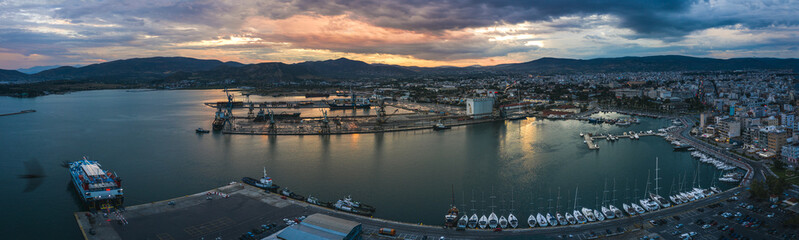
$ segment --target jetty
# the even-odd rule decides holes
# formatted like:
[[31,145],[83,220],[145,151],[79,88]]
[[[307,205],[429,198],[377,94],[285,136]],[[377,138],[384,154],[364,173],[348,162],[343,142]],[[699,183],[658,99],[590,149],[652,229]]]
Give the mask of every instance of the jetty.
[[599,146],[593,142],[593,136],[592,138],[590,134],[584,134],[583,136],[585,140],[585,142],[590,150],[598,150],[599,148]]
[[21,114],[27,113],[31,113],[36,112],[36,110],[32,110],[33,109],[29,110],[25,110],[18,112],[12,113],[0,114],[0,117],[5,116],[9,116]]

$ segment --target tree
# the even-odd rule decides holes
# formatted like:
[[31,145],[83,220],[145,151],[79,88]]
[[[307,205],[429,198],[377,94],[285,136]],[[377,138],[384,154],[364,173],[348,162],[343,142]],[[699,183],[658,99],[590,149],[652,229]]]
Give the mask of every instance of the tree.
[[751,198],[759,201],[759,200],[763,200],[767,198],[768,193],[766,189],[766,187],[764,183],[758,180],[754,180],[751,184],[749,189],[751,196],[750,195]]
[[784,191],[788,189],[789,185],[785,179],[786,178],[781,178],[772,176],[767,174],[766,178],[766,182],[768,189],[768,193],[772,194],[781,195]]

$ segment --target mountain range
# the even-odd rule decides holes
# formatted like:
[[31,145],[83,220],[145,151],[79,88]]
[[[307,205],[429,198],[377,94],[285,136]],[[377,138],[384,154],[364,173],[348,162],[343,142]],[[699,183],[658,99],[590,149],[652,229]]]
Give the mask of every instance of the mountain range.
[[65,66],[46,70],[32,74],[28,74],[14,70],[0,70],[0,82],[32,82],[58,80],[117,83],[143,83],[180,81],[184,80],[207,81],[235,80],[245,83],[255,83],[268,81],[315,80],[343,80],[376,79],[446,75],[494,74],[498,75],[517,74],[555,74],[578,73],[627,72],[692,71],[716,71],[762,69],[788,69],[799,72],[799,59],[750,58],[719,59],[669,55],[664,56],[605,58],[590,59],[586,60],[555,58],[543,58],[528,62],[487,66],[451,67],[411,67],[381,64],[372,64],[343,58],[332,60],[303,62],[292,64],[273,62],[247,64],[180,57],[159,57],[118,60],[79,67]]

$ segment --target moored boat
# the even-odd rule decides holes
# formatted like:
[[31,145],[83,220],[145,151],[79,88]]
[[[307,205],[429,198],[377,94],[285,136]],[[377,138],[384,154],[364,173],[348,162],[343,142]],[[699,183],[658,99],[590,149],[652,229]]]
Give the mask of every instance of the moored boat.
[[606,219],[604,215],[605,214],[603,214],[598,210],[593,210],[594,216],[596,217],[597,221],[604,221]]
[[81,160],[68,163],[69,169],[74,186],[80,198],[91,211],[98,210],[108,210],[120,207],[124,201],[123,190],[121,186],[121,179],[115,173],[104,171],[97,161],[90,161],[85,157]]
[[583,224],[587,222],[587,219],[579,212],[581,211],[574,210],[573,213],[574,217],[575,217],[577,222],[581,224]]
[[565,218],[566,218],[568,223],[573,225],[577,223],[576,218],[570,213],[566,212],[565,214]]
[[482,215],[479,220],[478,223],[478,224],[481,229],[485,229],[487,227],[488,223],[487,217],[484,215]]
[[527,222],[529,227],[531,228],[536,226],[536,219],[534,215],[532,213],[528,218]]
[[513,228],[517,228],[519,222],[516,216],[511,213],[510,213],[508,217],[508,222],[509,226]]
[[272,178],[267,175],[264,166],[263,172],[263,176],[260,180],[256,181],[255,179],[247,177],[242,178],[242,182],[271,192],[275,192],[275,194],[280,187],[278,185],[274,184]]
[[488,219],[488,226],[492,229],[497,228],[498,224],[499,224],[499,220],[497,216],[493,211],[489,216]]
[[467,224],[469,228],[476,228],[478,223],[479,219],[477,215],[478,214],[473,214],[469,219]]
[[636,215],[636,212],[634,208],[633,208],[629,205],[625,203],[624,202],[623,207],[624,211],[630,216],[632,216]]
[[539,226],[544,227],[548,226],[547,219],[540,213],[538,213],[536,217],[537,221]]
[[500,216],[499,219],[499,227],[504,229],[508,227],[508,221],[505,216]]

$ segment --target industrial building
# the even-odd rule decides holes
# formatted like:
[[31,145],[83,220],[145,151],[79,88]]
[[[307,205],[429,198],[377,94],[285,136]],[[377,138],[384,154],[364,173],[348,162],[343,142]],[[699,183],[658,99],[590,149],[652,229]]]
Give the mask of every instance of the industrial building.
[[278,234],[277,238],[285,240],[314,240],[318,239],[333,240],[361,240],[362,226],[360,223],[355,222],[317,213],[308,217],[299,224],[288,227]]
[[494,99],[492,98],[470,98],[466,100],[466,107],[467,115],[472,117],[476,119],[479,118],[490,117],[493,111]]

